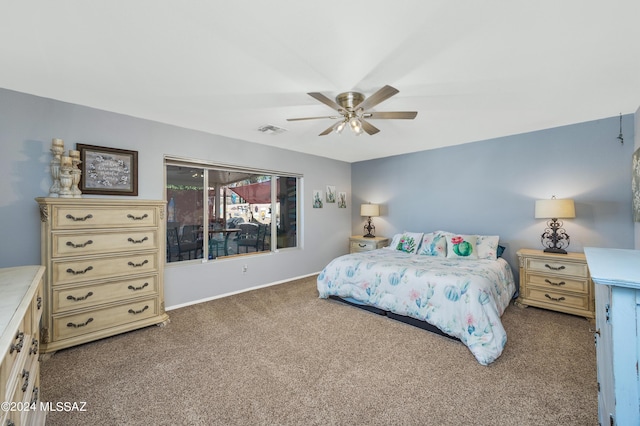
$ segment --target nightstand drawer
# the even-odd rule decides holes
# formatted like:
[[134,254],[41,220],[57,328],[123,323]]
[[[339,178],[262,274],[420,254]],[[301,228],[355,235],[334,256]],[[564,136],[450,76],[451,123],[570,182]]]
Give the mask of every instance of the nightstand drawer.
[[579,280],[556,276],[540,274],[527,274],[526,281],[528,286],[530,285],[548,289],[550,291],[561,290],[579,293],[588,294],[589,290],[589,279]]
[[374,250],[388,246],[389,242],[389,238],[379,237],[372,237],[372,238],[357,236],[350,237],[349,249],[350,253],[354,253]]
[[376,249],[376,243],[377,242],[373,241],[359,240],[361,241],[352,241],[351,244],[351,251],[365,251],[372,250]]
[[525,291],[525,297],[532,305],[536,304],[531,302],[540,302],[548,307],[556,307],[557,310],[563,310],[560,308],[570,308],[582,310],[589,310],[589,304],[587,295],[580,295],[571,293],[555,292],[528,286]]
[[550,273],[557,275],[567,275],[584,277],[588,277],[588,269],[586,263],[578,263],[547,259],[528,258],[526,268],[529,271],[538,271]]

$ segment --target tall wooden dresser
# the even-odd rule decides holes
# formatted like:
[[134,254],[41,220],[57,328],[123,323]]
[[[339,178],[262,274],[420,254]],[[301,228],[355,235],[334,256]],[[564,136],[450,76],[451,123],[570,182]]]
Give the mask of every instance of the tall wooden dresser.
[[45,270],[43,266],[21,266],[0,269],[0,293],[2,297],[0,302],[0,401],[3,405],[0,414],[1,425],[45,425],[46,411],[40,409],[40,401],[39,329],[42,312],[43,292],[42,278]]
[[133,199],[45,198],[37,198],[41,216],[41,261],[47,268],[44,281],[44,308],[41,332],[41,352],[46,353],[154,324],[165,324],[168,320],[164,305],[163,286],[163,272],[165,244],[165,202]]

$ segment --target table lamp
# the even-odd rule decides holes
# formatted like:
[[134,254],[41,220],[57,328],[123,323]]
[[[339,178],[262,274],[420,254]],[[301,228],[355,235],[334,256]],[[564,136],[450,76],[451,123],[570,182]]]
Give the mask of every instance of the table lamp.
[[543,200],[537,200],[535,204],[535,219],[551,219],[547,221],[547,227],[541,236],[541,242],[544,248],[544,252],[564,254],[568,254],[565,248],[569,246],[570,238],[563,228],[563,222],[558,220],[564,218],[575,218],[575,210],[574,201],[570,199],[557,199],[554,195],[551,199]]
[[368,217],[367,223],[365,224],[364,229],[367,233],[363,237],[371,238],[375,237],[372,231],[374,231],[375,227],[372,222],[372,217],[376,217],[380,215],[379,209],[379,205],[375,204],[362,204],[360,211],[361,216],[365,216]]

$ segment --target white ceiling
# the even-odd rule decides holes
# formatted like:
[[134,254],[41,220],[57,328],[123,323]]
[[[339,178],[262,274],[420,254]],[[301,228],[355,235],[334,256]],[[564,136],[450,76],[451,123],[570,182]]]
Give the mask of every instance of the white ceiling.
[[[640,0],[460,0],[401,0],[394,2],[379,0],[266,1],[256,0],[114,0],[106,1],[64,0],[0,0],[0,87],[255,142],[352,162],[481,140],[634,112],[640,104]],[[382,131],[374,136],[349,134],[316,136],[332,123],[331,119],[289,122],[285,118],[332,115],[334,111],[305,94],[319,91],[333,99],[340,91],[357,90],[368,96],[387,83],[401,92],[376,107],[375,111],[418,110],[416,120],[371,120]],[[281,135],[262,134],[257,129],[267,123],[289,130]]]

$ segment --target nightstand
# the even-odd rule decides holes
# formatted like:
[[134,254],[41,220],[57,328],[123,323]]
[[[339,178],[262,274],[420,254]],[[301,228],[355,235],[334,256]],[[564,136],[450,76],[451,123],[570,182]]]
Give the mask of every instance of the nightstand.
[[373,250],[381,248],[388,246],[390,242],[389,238],[379,237],[368,238],[361,236],[351,236],[349,241],[350,247],[350,253],[360,252]]
[[595,319],[594,289],[584,254],[580,253],[557,254],[544,252],[540,250],[521,249],[517,253],[519,259],[520,281],[520,294],[515,303],[521,306],[533,306],[585,317],[590,320]]

